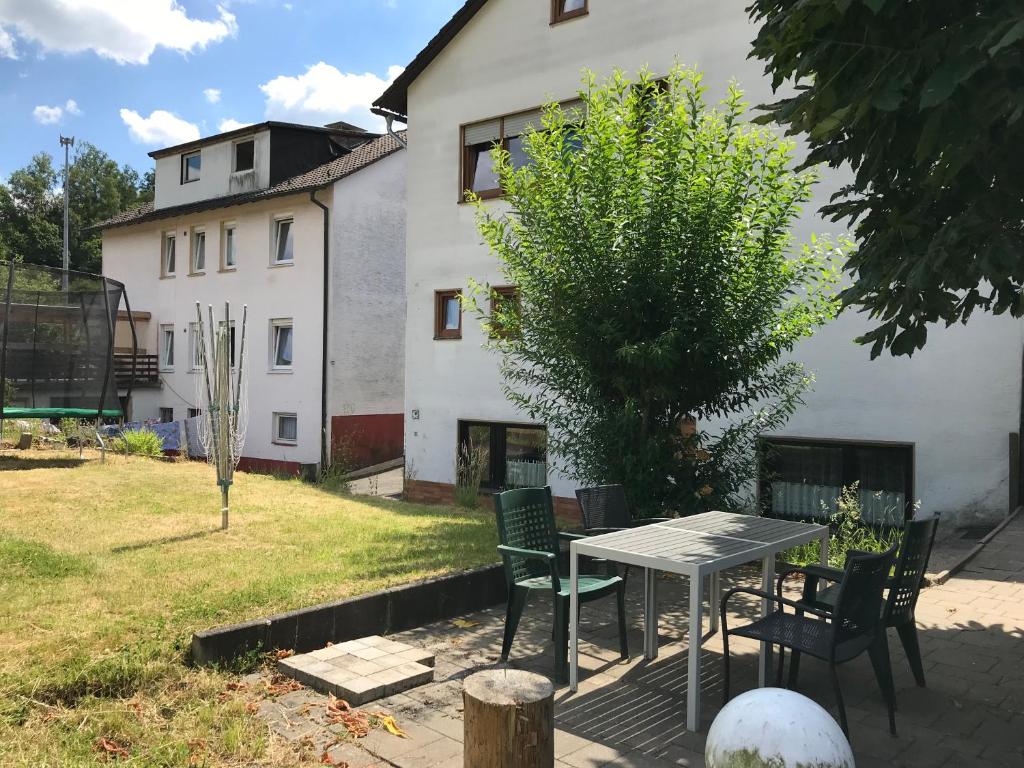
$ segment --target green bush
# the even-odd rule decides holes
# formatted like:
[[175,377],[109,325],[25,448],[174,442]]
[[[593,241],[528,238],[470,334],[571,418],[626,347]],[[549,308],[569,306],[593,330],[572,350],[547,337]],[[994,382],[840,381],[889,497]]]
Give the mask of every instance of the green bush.
[[156,433],[147,430],[125,431],[122,436],[112,440],[110,444],[111,450],[127,454],[158,457],[163,455],[163,441]]

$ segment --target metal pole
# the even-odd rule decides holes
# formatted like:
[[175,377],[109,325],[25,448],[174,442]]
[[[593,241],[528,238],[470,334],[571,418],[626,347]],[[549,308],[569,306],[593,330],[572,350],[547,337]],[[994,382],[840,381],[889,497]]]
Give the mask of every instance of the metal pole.
[[63,236],[62,287],[65,293],[69,288],[69,277],[68,273],[70,268],[69,239],[69,152],[74,143],[74,137],[65,137],[60,134],[60,144],[65,148],[64,177],[64,187],[63,194],[64,200],[63,223]]

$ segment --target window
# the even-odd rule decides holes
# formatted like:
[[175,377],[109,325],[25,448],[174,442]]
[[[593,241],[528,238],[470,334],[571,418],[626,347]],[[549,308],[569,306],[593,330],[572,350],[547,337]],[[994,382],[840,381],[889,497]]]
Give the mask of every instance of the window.
[[162,276],[169,277],[174,275],[176,266],[176,250],[175,252],[176,238],[174,234],[165,234],[163,239],[162,260]]
[[[230,327],[229,345],[230,347],[230,366],[234,368],[236,364],[236,333],[235,322],[231,320]],[[219,329],[223,330],[224,326],[224,321],[219,321]]]
[[253,170],[254,164],[254,140],[251,139],[238,142],[234,145],[234,166],[233,170],[236,172]]
[[490,334],[491,338],[508,338],[511,334],[510,330],[506,325],[496,314],[507,315],[518,313],[520,298],[518,288],[512,286],[492,287],[490,299]]
[[271,370],[291,370],[293,363],[293,321],[289,319],[276,319],[271,321]]
[[226,271],[235,269],[237,265],[236,242],[236,224],[233,222],[222,224],[223,235],[221,252],[222,256],[221,269]]
[[187,418],[191,419],[198,418],[202,413],[201,409],[197,408],[187,408]]
[[205,269],[206,236],[204,231],[200,230],[193,230],[192,235],[191,259],[190,270],[190,274],[202,274]]
[[293,262],[293,218],[281,218],[274,221],[274,242],[273,263],[278,264],[288,264]]
[[458,290],[444,290],[435,292],[435,339],[461,339],[462,335],[461,321],[462,317],[461,294]]
[[189,349],[190,371],[195,372],[202,369],[201,341],[199,331],[199,327],[197,323],[190,323],[189,328]]
[[173,408],[160,407],[159,410],[159,419],[161,423],[172,423],[174,420],[174,413]]
[[273,433],[274,437],[273,442],[278,444],[293,445],[297,443],[297,415],[293,413],[279,413],[275,412],[273,415]]
[[[525,148],[524,135],[531,129],[540,129],[542,122],[542,109],[535,109],[463,126],[463,151],[460,199],[465,200],[465,192],[470,191],[485,199],[501,196],[500,182],[496,174],[491,151],[497,144],[509,152],[513,168],[518,169],[530,163]],[[575,100],[561,104],[572,120],[577,112],[582,119],[582,102]]]
[[197,151],[192,153],[183,154],[181,158],[181,183],[183,184],[200,180],[201,173],[201,152]]
[[160,366],[162,370],[169,371],[173,370],[174,364],[175,330],[173,325],[160,325],[160,338],[159,342],[160,362]]
[[905,444],[882,444],[850,441],[767,438],[761,441],[762,454],[760,476],[761,505],[770,516],[799,519],[823,519],[834,513],[842,490],[856,482],[864,520],[874,525],[901,526],[913,506],[913,446]]
[[545,427],[483,422],[459,421],[459,439],[460,455],[476,456],[483,463],[482,487],[492,490],[521,487],[541,487],[547,484],[547,436]]
[[552,0],[552,16],[551,23],[554,24],[564,21],[582,16],[588,14],[588,0]]

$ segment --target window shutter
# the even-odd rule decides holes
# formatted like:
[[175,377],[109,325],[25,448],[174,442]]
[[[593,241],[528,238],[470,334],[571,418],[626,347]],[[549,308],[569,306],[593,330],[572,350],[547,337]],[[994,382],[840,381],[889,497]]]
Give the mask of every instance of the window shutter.
[[493,143],[501,139],[500,120],[498,119],[491,120],[465,126],[464,131],[464,141],[466,146],[471,146],[488,143]]
[[507,138],[523,135],[530,127],[536,130],[542,129],[542,110],[536,109],[506,117],[504,120],[504,136]]

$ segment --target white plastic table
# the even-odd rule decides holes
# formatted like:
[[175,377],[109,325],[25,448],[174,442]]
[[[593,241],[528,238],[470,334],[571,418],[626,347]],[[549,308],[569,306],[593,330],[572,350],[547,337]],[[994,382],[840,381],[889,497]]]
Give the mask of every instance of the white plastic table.
[[[657,570],[686,576],[689,582],[690,600],[687,706],[687,729],[698,731],[700,720],[700,654],[702,639],[702,588],[704,577],[710,577],[711,608],[710,625],[712,632],[718,629],[719,576],[722,570],[758,560],[762,560],[762,588],[772,594],[775,577],[775,556],[786,549],[818,539],[821,543],[821,561],[827,565],[829,537],[828,526],[721,512],[709,512],[693,516],[575,540],[570,543],[570,688],[575,693],[578,685],[578,561],[581,554],[644,568],[644,657],[649,660],[656,658],[658,651],[658,621],[655,589]],[[762,642],[759,663],[759,685],[766,686],[770,648]],[[771,607],[767,600],[762,600],[762,612],[765,616]]]

